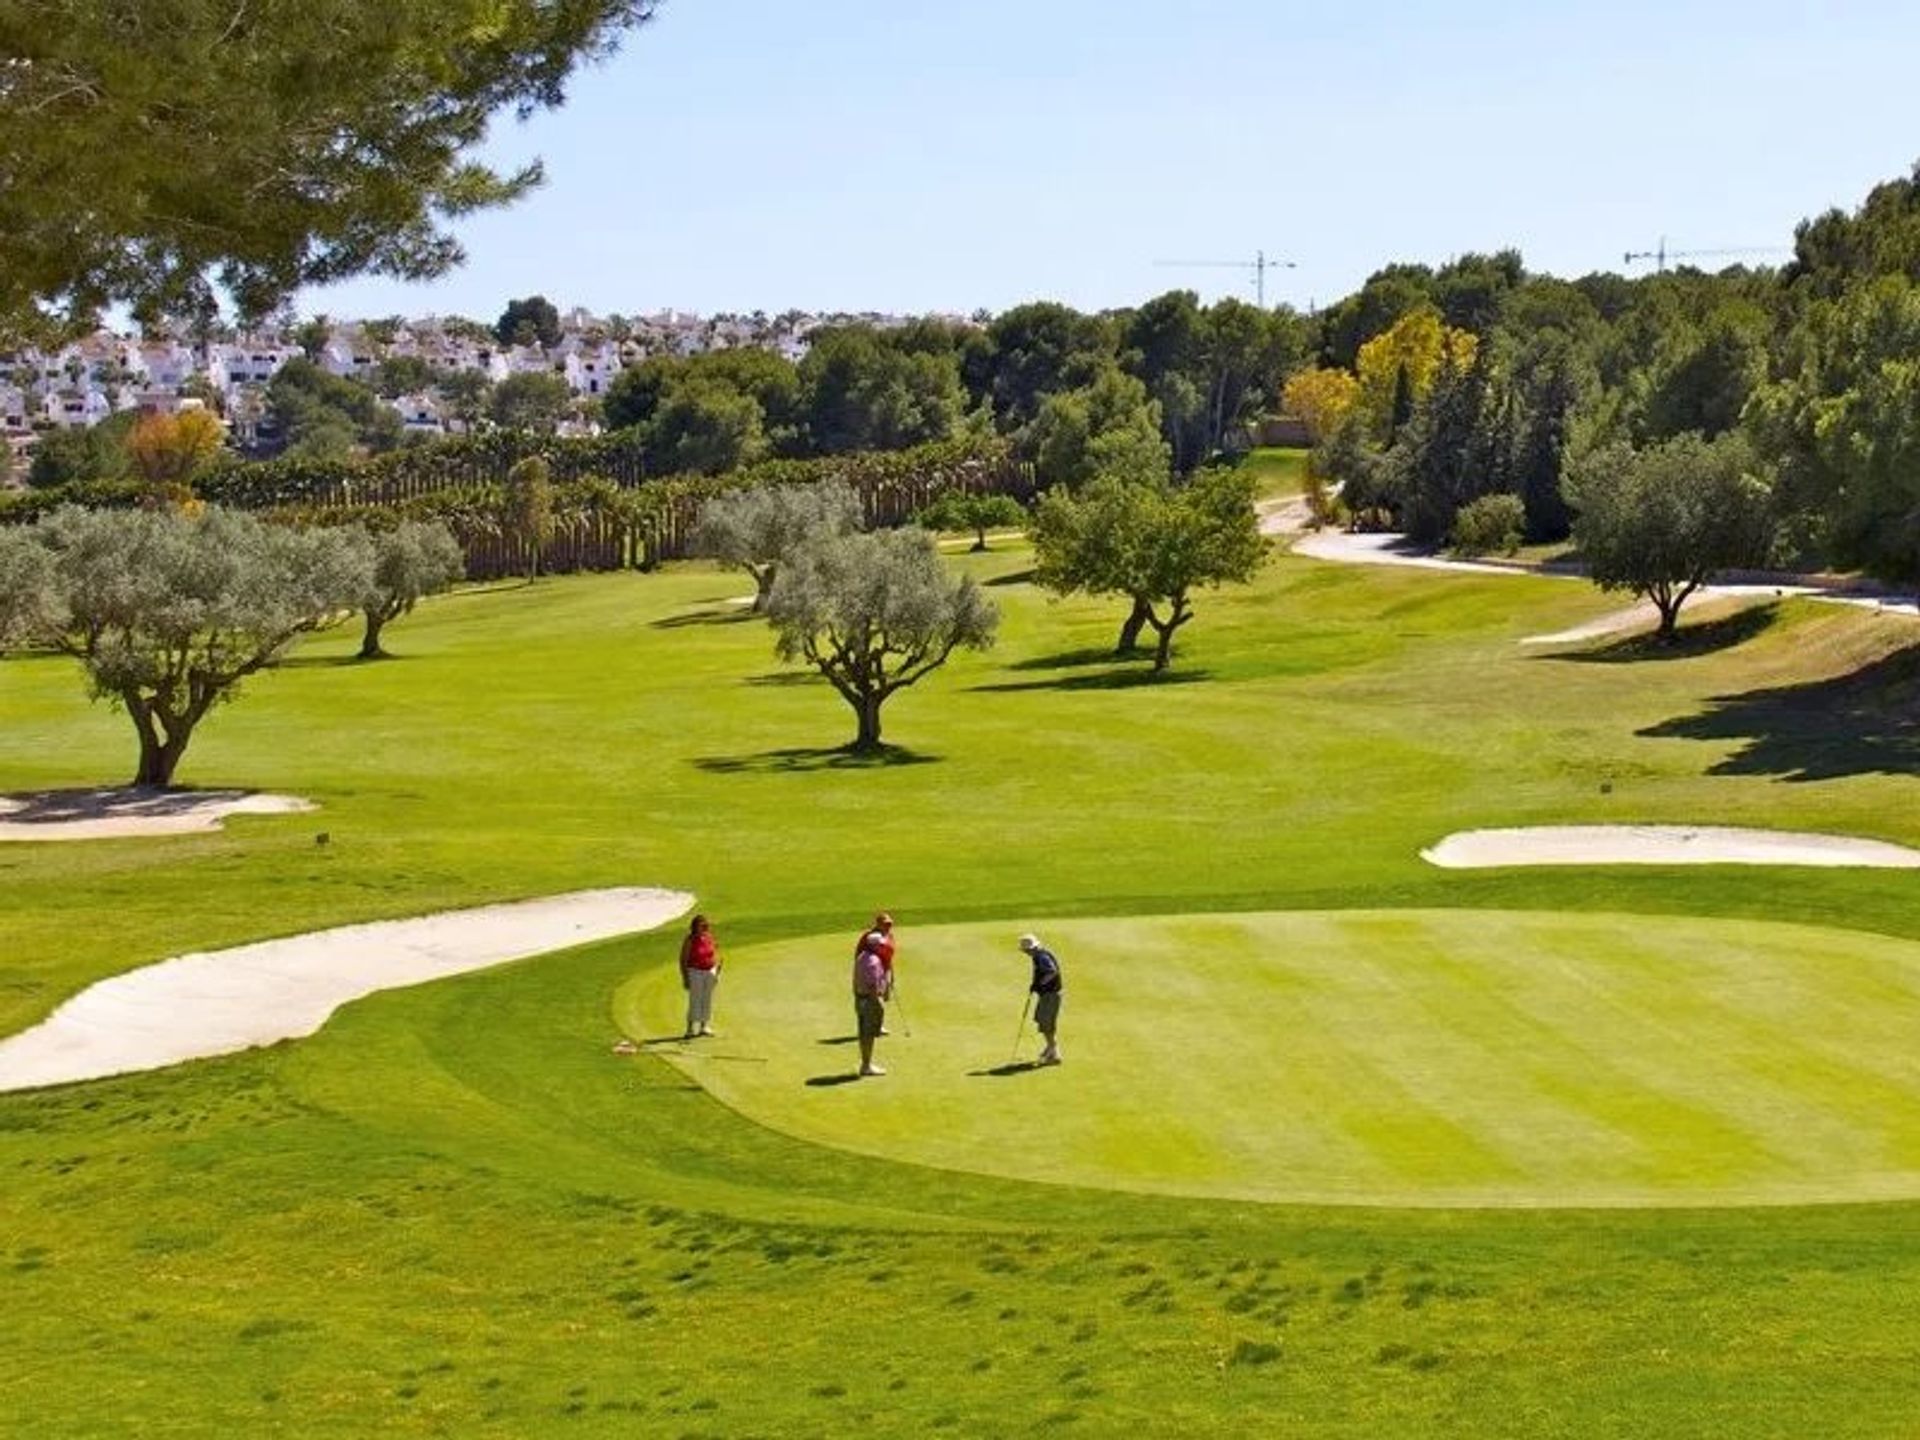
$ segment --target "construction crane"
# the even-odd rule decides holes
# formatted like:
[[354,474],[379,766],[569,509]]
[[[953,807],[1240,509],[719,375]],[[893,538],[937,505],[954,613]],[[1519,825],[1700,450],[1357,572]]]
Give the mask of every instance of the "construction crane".
[[1731,247],[1685,250],[1669,250],[1666,237],[1662,236],[1655,250],[1638,252],[1628,251],[1623,256],[1624,263],[1630,265],[1648,260],[1655,260],[1657,272],[1664,272],[1669,260],[1681,260],[1786,253],[1785,247],[1772,246],[1748,247]]
[[1269,259],[1263,250],[1258,250],[1253,261],[1197,260],[1155,260],[1155,266],[1182,268],[1228,268],[1251,272],[1254,276],[1257,299],[1260,308],[1265,309],[1265,283],[1267,270],[1294,269],[1296,263],[1290,260]]

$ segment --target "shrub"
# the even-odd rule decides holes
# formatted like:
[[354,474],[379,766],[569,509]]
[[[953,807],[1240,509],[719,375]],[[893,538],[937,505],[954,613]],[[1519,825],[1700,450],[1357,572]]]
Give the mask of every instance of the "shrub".
[[1490,554],[1511,555],[1518,549],[1524,533],[1525,508],[1520,496],[1501,493],[1483,496],[1471,502],[1456,513],[1451,532],[1451,546],[1455,555],[1470,556]]

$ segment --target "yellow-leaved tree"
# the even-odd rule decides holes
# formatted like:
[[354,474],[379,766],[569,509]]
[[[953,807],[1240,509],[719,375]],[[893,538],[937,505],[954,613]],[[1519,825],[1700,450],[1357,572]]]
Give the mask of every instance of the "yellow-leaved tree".
[[218,454],[226,439],[223,425],[215,416],[203,409],[189,409],[173,415],[151,414],[142,418],[128,436],[127,445],[130,460],[147,489],[149,504],[180,508],[189,506],[193,500],[192,480]]
[[1311,445],[1317,446],[1332,435],[1352,409],[1359,395],[1359,381],[1346,369],[1314,367],[1296,373],[1286,382],[1282,397],[1283,413],[1299,419],[1305,427]]
[[1479,338],[1471,332],[1446,326],[1438,309],[1426,304],[1403,316],[1391,328],[1362,345],[1358,353],[1358,408],[1375,439],[1386,440],[1411,412],[1412,406],[1427,394],[1447,357],[1462,372],[1473,366]]

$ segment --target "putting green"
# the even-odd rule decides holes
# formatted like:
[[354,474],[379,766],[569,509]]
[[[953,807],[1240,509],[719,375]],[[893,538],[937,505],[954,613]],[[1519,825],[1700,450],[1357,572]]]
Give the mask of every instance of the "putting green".
[[[742,1114],[799,1138],[899,1160],[1029,1180],[1268,1201],[1413,1206],[1643,1206],[1826,1202],[1920,1196],[1920,945],[1846,930],[1720,920],[1482,911],[1359,911],[1075,920],[1042,927],[1067,970],[1063,1068],[1008,1070],[1027,971],[1011,923],[902,930],[901,1000],[879,1054],[890,1075],[853,1083],[848,936],[815,937],[731,952],[715,1008],[716,1040],[649,1044]],[[664,966],[635,977],[618,996],[619,1019],[636,1036],[675,1033],[683,1015],[676,971]]]

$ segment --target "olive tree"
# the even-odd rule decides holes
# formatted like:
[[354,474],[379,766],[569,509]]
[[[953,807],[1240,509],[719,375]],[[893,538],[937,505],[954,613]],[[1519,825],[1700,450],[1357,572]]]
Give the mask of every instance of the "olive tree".
[[420,599],[449,587],[464,576],[464,555],[458,542],[444,523],[408,521],[391,530],[372,535],[373,560],[368,587],[360,600],[365,626],[359,659],[389,658],[381,643],[384,626],[411,611]]
[[1192,592],[1199,588],[1250,581],[1266,556],[1265,542],[1259,531],[1251,477],[1237,470],[1206,471],[1185,487],[1105,477],[1077,496],[1058,490],[1048,493],[1037,510],[1034,527],[1038,583],[1059,593],[1115,594],[1130,599],[1133,608],[1122,628],[1116,654],[1132,653],[1142,629],[1150,627],[1157,637],[1153,667],[1159,673],[1169,666],[1175,634],[1193,619]]
[[821,536],[795,550],[784,562],[768,606],[781,660],[812,663],[857,714],[857,731],[851,750],[868,753],[881,748],[881,708],[889,697],[944,664],[956,648],[986,649],[994,642],[998,613],[971,577],[952,578],[944,571],[932,535],[912,529]]
[[1578,513],[1572,533],[1593,581],[1604,590],[1627,590],[1648,599],[1659,612],[1658,638],[1672,640],[1682,604],[1717,571],[1760,563],[1766,557],[1772,534],[1770,495],[1749,443],[1736,432],[1709,441],[1689,432],[1641,451],[1620,443],[1589,452],[1569,472],[1569,489]]
[[0,629],[80,660],[93,695],[126,710],[139,739],[136,786],[169,786],[194,730],[214,706],[235,698],[243,679],[276,661],[296,637],[354,614],[371,584],[372,545],[358,528],[298,530],[267,525],[248,515],[214,509],[192,516],[169,510],[87,512],[70,506],[30,527],[0,532]]
[[843,535],[861,529],[863,514],[857,494],[843,482],[829,481],[811,485],[773,485],[741,488],[712,498],[702,508],[691,539],[694,553],[746,570],[756,580],[755,613],[767,613],[780,566],[803,544],[824,536]]
[[1017,500],[1006,494],[957,491],[947,491],[921,510],[917,518],[919,523],[929,530],[948,532],[973,532],[976,538],[972,550],[980,552],[988,550],[987,531],[996,527],[1019,527],[1026,522],[1026,511]]

